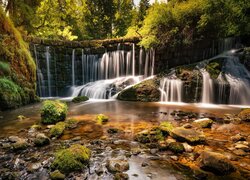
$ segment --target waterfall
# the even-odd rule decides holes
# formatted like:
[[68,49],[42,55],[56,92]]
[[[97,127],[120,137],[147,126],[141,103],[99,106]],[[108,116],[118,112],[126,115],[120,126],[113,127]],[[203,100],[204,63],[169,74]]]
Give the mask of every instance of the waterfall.
[[170,102],[182,102],[182,94],[183,84],[181,80],[177,79],[164,78],[161,82],[160,90],[161,92],[161,101]]
[[38,84],[39,94],[41,96],[43,96],[42,86],[43,82],[43,76],[40,69],[40,65],[38,61],[36,47],[36,45],[34,45],[34,51],[35,61],[37,65],[37,80]]
[[48,89],[48,96],[51,97],[51,80],[50,65],[50,54],[49,49],[50,49],[48,45],[46,48],[45,57],[46,55],[46,61],[47,71],[47,75]]
[[143,48],[140,48],[139,61],[139,74],[142,74],[142,70],[143,62],[142,63],[143,57]]
[[133,48],[132,53],[133,51],[132,62],[132,76],[135,76],[135,45],[133,42]]
[[209,74],[205,69],[201,69],[201,71],[203,79],[202,94],[202,103],[213,103],[213,83],[212,79],[211,79]]
[[73,49],[72,52],[72,86],[75,86],[75,49]]
[[249,92],[250,86],[250,73],[242,63],[240,63],[239,58],[235,56],[228,56],[225,63],[225,76],[227,81],[230,85],[230,91],[229,100],[229,104],[240,104],[249,105],[250,103],[250,90]]
[[155,75],[154,74],[154,70],[155,60],[155,51],[152,47],[150,50],[151,56],[151,76]]

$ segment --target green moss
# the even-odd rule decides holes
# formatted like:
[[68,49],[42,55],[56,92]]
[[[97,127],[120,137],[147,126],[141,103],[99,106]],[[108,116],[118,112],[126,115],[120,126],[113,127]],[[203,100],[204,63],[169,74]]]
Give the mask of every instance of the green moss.
[[96,119],[98,124],[102,124],[108,122],[109,118],[109,117],[103,114],[98,114],[96,117]]
[[56,137],[56,138],[61,136],[63,133],[66,127],[66,124],[63,122],[58,122],[57,124],[53,126],[50,130],[50,136],[52,137]]
[[60,172],[59,170],[55,170],[54,172],[50,173],[50,178],[53,180],[64,180],[65,179],[65,175]]
[[78,123],[78,121],[74,119],[67,119],[65,122],[67,130],[68,129],[72,129],[76,127]]
[[185,149],[182,143],[176,142],[172,142],[168,145],[168,149],[176,153],[181,153],[185,151]]
[[41,111],[41,122],[44,124],[55,124],[57,122],[65,120],[67,113],[68,108],[66,104],[57,100],[55,101],[47,100],[43,102],[43,105]]
[[41,130],[42,129],[41,125],[35,124],[30,127],[30,128],[38,130]]
[[20,93],[22,91],[21,87],[20,87],[14,83],[14,82],[9,79],[5,78],[0,78],[0,109],[6,109],[15,108],[21,105],[22,103],[22,99]]
[[213,60],[215,61],[210,61],[205,68],[208,72],[209,73],[211,78],[213,79],[217,79],[217,78],[219,75],[221,71],[222,66],[222,62],[219,60]]
[[8,63],[6,62],[0,61],[0,76],[3,75],[9,75],[10,73],[10,67]]
[[155,127],[150,130],[146,130],[139,133],[135,136],[135,140],[139,142],[144,144],[147,143],[154,143],[159,141],[163,141],[165,136],[163,134],[160,128],[159,127]]
[[54,161],[51,166],[53,169],[57,169],[64,173],[68,173],[67,174],[75,171],[79,171],[85,167],[88,163],[91,155],[91,151],[87,148],[86,147],[81,145],[76,144],[74,145],[73,145],[67,149],[61,150],[58,152],[57,152],[55,156],[56,156]]
[[171,122],[165,121],[161,123],[159,127],[163,134],[166,135],[170,134],[174,127],[173,126]]
[[89,98],[85,96],[80,96],[73,98],[72,102],[76,103],[83,102],[89,100]]
[[250,109],[248,108],[244,109],[238,114],[238,116],[239,118],[244,121],[250,121]]

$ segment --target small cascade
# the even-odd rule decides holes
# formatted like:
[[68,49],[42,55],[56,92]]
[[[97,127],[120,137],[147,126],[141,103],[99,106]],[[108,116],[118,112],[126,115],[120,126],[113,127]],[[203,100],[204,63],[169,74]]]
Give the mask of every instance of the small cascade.
[[43,87],[43,76],[40,69],[40,65],[38,61],[36,47],[36,45],[34,45],[34,51],[35,61],[37,65],[37,76],[38,88],[38,92],[40,96],[43,96],[42,85]]
[[139,74],[142,74],[143,60],[143,48],[140,48],[139,59]]
[[229,104],[236,104],[249,105],[250,103],[250,90],[249,92],[250,86],[250,74],[249,72],[243,64],[241,63],[240,62],[239,58],[235,56],[228,56],[225,63],[225,76],[227,81],[230,85],[230,91],[229,100]]
[[50,49],[47,45],[45,54],[46,58],[47,74],[48,90],[48,97],[51,97],[51,80],[50,65],[50,52],[49,51]]
[[161,92],[161,101],[166,102],[182,102],[182,98],[183,84],[181,80],[177,79],[164,78],[161,82],[160,90]]
[[135,76],[135,45],[133,42],[133,48],[132,53],[133,51],[132,62],[132,76]]
[[201,69],[202,76],[203,80],[202,93],[202,103],[207,103],[205,104],[212,103],[213,103],[213,83],[212,79],[211,79],[209,74],[205,69]]
[[72,86],[75,86],[75,49],[73,49],[72,52]]
[[155,75],[154,74],[154,70],[155,60],[155,51],[152,47],[150,50],[150,56],[151,54],[150,59],[152,60],[151,63],[151,76]]

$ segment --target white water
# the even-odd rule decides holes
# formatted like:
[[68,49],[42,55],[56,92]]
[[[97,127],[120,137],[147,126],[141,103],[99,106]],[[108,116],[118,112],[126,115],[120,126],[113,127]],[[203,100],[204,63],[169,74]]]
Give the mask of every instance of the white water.
[[47,78],[48,84],[48,96],[51,97],[51,80],[50,65],[50,55],[49,48],[47,45],[46,49],[46,53],[45,51],[46,60],[47,72],[47,77],[48,79]]
[[73,49],[72,52],[72,86],[75,86],[75,49]]
[[203,79],[202,94],[202,103],[209,104],[209,103],[213,103],[213,82],[209,74],[205,69],[201,69],[201,71]]
[[161,82],[160,90],[161,92],[161,102],[182,102],[182,94],[183,84],[181,80],[177,79],[164,78]]

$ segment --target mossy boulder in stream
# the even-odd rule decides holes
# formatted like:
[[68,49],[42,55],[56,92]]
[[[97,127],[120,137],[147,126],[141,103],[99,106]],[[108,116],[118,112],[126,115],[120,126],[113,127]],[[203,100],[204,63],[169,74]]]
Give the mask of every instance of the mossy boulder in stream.
[[52,137],[56,137],[56,138],[60,137],[63,133],[66,127],[66,123],[62,122],[58,122],[57,124],[53,126],[50,130],[50,136]]
[[117,98],[120,100],[128,101],[132,101],[151,102],[155,102],[160,100],[159,81],[158,79],[149,79],[151,80],[146,80],[140,83],[122,91],[123,92],[120,92]]
[[57,100],[55,101],[47,100],[43,102],[43,105],[41,111],[41,122],[44,124],[54,124],[60,121],[61,121],[65,120],[67,113],[68,108],[66,104]]
[[75,144],[66,149],[58,151],[55,156],[56,156],[54,161],[51,166],[53,170],[54,169],[57,169],[63,173],[69,174],[70,173],[75,171],[79,171],[86,167],[89,161],[91,155],[91,151],[87,148],[86,147],[81,145]]
[[244,121],[250,121],[250,110],[248,107],[247,109],[243,109],[238,115],[239,118]]
[[83,102],[88,100],[90,99],[86,96],[79,96],[74,98],[73,97],[72,102],[77,103]]

